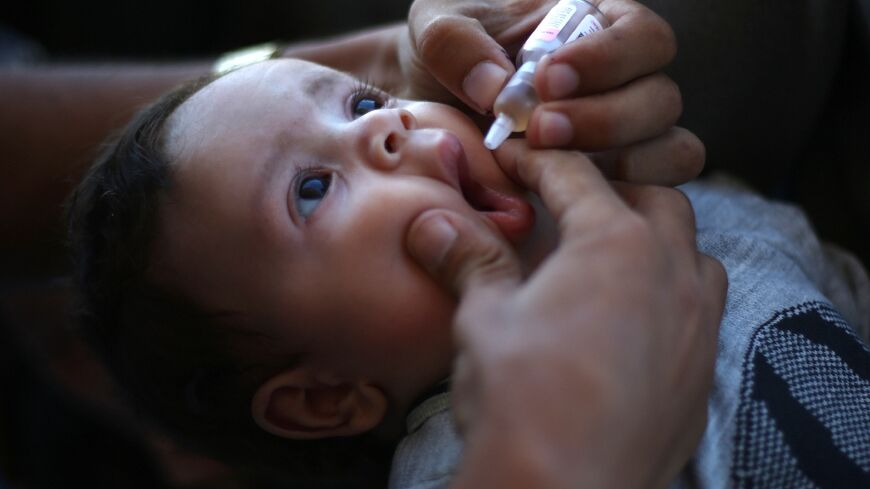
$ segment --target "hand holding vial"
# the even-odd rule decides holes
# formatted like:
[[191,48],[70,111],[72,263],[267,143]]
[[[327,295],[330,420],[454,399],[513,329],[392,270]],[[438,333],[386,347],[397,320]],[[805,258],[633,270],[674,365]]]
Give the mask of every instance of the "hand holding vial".
[[[705,157],[703,144],[690,131],[674,126],[683,109],[678,86],[661,71],[676,54],[676,42],[672,29],[661,17],[634,0],[620,0],[541,2],[506,0],[468,1],[416,0],[410,9],[408,42],[400,46],[400,61],[411,86],[411,95],[446,100],[452,99],[482,114],[493,113],[495,100],[516,71],[513,63],[520,49],[555,5],[567,3],[579,5],[601,24],[602,30],[593,29],[578,42],[570,42],[538,59],[533,73],[520,75],[525,83],[532,83],[540,102],[532,109],[524,135],[531,147],[573,149],[588,152],[608,177],[636,182],[672,185],[685,182],[699,174]],[[572,35],[587,14],[571,23],[562,35]],[[514,130],[522,126],[515,121]]]
[[485,146],[492,151],[502,144],[512,132],[521,132],[525,130],[532,112],[539,101],[534,82],[537,65],[543,57],[564,45],[594,32],[600,31],[610,24],[597,8],[583,0],[562,0],[551,9],[523,46],[516,58],[517,71],[496,98],[494,105],[496,119],[485,138]]

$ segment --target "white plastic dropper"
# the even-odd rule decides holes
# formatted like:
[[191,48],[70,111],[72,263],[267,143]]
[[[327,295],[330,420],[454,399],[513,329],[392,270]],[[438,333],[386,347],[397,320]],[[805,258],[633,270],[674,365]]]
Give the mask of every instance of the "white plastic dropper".
[[490,150],[494,150],[502,144],[514,130],[515,124],[512,118],[506,114],[502,113],[497,118],[489,130],[484,140],[485,147]]
[[533,87],[534,74],[537,63],[536,61],[526,61],[512,77],[504,88],[499,94],[494,104],[494,108],[497,118],[484,139],[484,145],[492,151],[502,144],[512,132],[517,132],[525,130],[534,107],[538,104],[539,99]]
[[604,15],[594,6],[582,0],[561,0],[547,14],[523,46],[516,59],[519,68],[499,94],[493,107],[497,117],[484,139],[484,146],[493,151],[506,140],[512,132],[525,131],[532,112],[539,101],[533,83],[535,71],[539,60],[549,53],[566,44],[591,33],[604,29],[609,23]]

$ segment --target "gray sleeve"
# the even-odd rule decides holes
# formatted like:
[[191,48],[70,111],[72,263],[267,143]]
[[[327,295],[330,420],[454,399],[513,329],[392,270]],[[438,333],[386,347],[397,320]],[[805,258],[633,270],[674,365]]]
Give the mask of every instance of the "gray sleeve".
[[839,310],[844,304],[853,308],[850,314],[865,321],[869,313],[858,295],[867,292],[867,276],[859,265],[848,274],[842,273],[842,263],[833,263],[802,212],[793,206],[767,201],[731,183],[694,183],[683,188],[696,209],[699,248],[722,261],[729,277],[729,291],[719,337],[718,354],[707,429],[691,465],[681,474],[680,487],[870,487],[870,350]]

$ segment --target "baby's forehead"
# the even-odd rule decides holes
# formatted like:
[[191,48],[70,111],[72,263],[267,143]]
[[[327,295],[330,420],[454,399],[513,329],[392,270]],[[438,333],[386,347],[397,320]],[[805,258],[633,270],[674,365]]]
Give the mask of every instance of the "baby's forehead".
[[296,59],[281,59],[266,61],[235,70],[219,78],[202,88],[177,108],[167,121],[164,134],[165,146],[170,154],[177,154],[192,141],[203,141],[215,128],[214,124],[229,123],[250,117],[254,113],[265,113],[275,106],[275,100],[292,102],[300,108],[324,95],[337,85],[353,82],[349,76],[318,64]]
[[195,106],[214,106],[217,99],[235,98],[253,92],[263,92],[285,94],[296,92],[300,95],[311,96],[324,91],[322,90],[351,79],[348,75],[318,64],[302,60],[288,58],[265,61],[241,68],[223,75],[199,91],[179,108]]

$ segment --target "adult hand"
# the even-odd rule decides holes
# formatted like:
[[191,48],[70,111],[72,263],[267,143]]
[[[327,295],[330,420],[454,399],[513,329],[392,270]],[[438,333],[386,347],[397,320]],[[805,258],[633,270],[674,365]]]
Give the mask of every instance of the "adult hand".
[[[673,185],[687,181],[700,173],[705,157],[703,144],[689,131],[674,126],[682,111],[682,101],[677,85],[660,71],[675,57],[676,41],[670,26],[651,10],[632,0],[592,0],[612,23],[611,27],[564,46],[541,61],[535,80],[536,89],[544,102],[535,109],[525,135],[532,147],[556,147],[603,153],[594,155],[593,159],[614,178],[637,182]],[[409,13],[407,42],[399,43],[400,63],[409,87],[410,96],[449,102],[453,96],[482,114],[489,111],[499,91],[515,69],[511,60],[531,32],[554,3],[517,0],[415,0]]]
[[415,258],[460,299],[454,326],[459,348],[453,380],[455,411],[466,436],[466,451],[457,487],[661,487],[670,482],[694,450],[706,423],[706,400],[712,378],[718,325],[724,305],[726,279],[721,264],[696,251],[693,212],[682,193],[668,188],[617,184],[618,194],[585,156],[571,152],[530,150],[520,141],[509,141],[496,153],[501,165],[522,184],[539,194],[560,225],[560,246],[526,281],[521,281],[519,264],[510,249],[484,225],[443,210],[427,211],[410,227],[407,244]]

